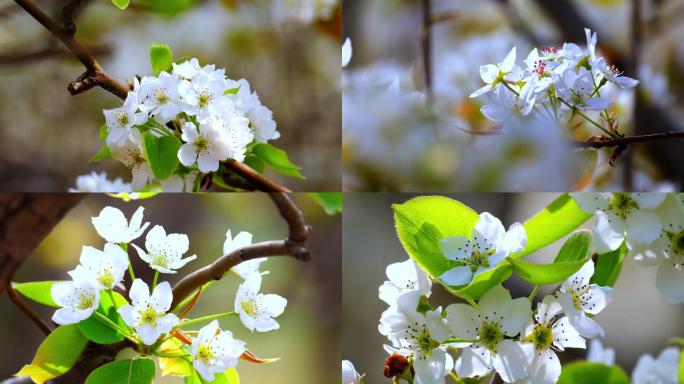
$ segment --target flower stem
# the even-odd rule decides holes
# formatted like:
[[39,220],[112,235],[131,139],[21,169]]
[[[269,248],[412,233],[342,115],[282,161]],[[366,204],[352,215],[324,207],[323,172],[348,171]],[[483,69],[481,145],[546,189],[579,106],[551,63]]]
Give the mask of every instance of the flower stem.
[[530,295],[529,297],[529,301],[532,302],[536,296],[540,288],[539,284],[538,286],[537,284],[534,289]]
[[97,319],[114,330],[121,334],[129,340],[137,344],[139,342],[110,319],[101,313],[95,311],[93,314]]
[[595,121],[581,111],[576,107],[570,104],[562,98],[558,98],[561,102],[570,108],[576,113],[592,124],[611,137],[616,137],[615,134],[607,130]]
[[474,343],[478,341],[477,339],[472,339],[452,338],[447,338],[449,339],[445,339],[441,344],[461,343]]
[[[131,261],[129,255],[128,270],[129,274],[131,279],[131,281],[134,281],[135,280],[135,276]],[[126,253],[128,256],[128,244],[126,243],[119,243],[120,246]]]
[[505,80],[501,82],[507,88],[517,96],[520,96],[519,92],[515,91]]
[[158,279],[159,273],[159,271],[157,270],[156,269],[153,280],[152,288],[153,292],[156,287]]
[[227,313],[223,313],[212,315],[206,316],[194,319],[179,323],[176,327],[176,328],[180,328],[195,324],[197,323],[209,321],[220,318],[230,316],[236,316],[239,314],[236,312],[225,312]]

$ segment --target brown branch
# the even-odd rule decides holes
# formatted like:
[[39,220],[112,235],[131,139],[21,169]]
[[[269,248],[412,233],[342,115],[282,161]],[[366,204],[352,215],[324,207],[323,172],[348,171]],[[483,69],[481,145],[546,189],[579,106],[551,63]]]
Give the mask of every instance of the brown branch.
[[260,191],[267,192],[291,192],[289,189],[269,179],[245,164],[231,159],[224,163],[226,167],[231,170],[244,179],[249,182],[252,186]]
[[85,66],[86,70],[77,80],[69,84],[68,90],[74,95],[82,92],[95,86],[99,86],[119,97],[125,99],[128,92],[129,88],[113,79],[74,37],[70,30],[65,29],[59,25],[49,16],[40,9],[30,0],[14,0],[20,6],[64,44],[71,53]]
[[7,286],[7,291],[11,302],[13,303],[42,330],[45,335],[49,335],[52,331],[52,327],[45,323],[40,317],[17,293],[14,289],[11,282]]
[[587,148],[597,148],[612,147],[625,146],[631,144],[643,142],[678,139],[684,139],[684,131],[671,131],[669,132],[663,132],[659,133],[624,137],[612,139],[593,141],[572,141],[571,143],[574,147]]
[[173,301],[171,306],[172,310],[194,291],[200,288],[206,283],[212,280],[219,280],[233,267],[245,261],[261,257],[284,256],[290,256],[296,259],[305,261],[310,259],[310,254],[306,246],[310,230],[306,224],[302,213],[286,193],[271,193],[270,196],[284,220],[288,223],[289,232],[287,240],[266,241],[243,247],[220,257],[212,263],[185,276],[173,288]]
[[420,37],[422,49],[422,53],[424,76],[425,84],[426,98],[429,102],[432,96],[432,35],[431,26],[432,22],[431,7],[431,0],[422,0],[423,22]]
[[[0,65],[10,65],[23,64],[53,57],[72,57],[70,51],[58,46],[54,46],[50,45],[42,48],[31,50],[10,52],[0,53]],[[89,51],[99,55],[107,55],[111,53],[111,48],[106,45],[96,45],[88,47]]]

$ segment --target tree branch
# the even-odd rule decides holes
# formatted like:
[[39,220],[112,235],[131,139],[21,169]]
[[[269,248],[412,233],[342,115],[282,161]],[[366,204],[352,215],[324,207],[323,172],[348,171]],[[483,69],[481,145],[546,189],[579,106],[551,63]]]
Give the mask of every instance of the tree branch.
[[[0,53],[0,65],[14,65],[27,63],[53,57],[72,57],[71,53],[67,50],[58,46],[51,45],[37,49]],[[110,47],[105,45],[95,45],[87,48],[88,50],[99,55],[107,55],[111,53]]]
[[422,0],[421,5],[422,3],[423,21],[420,37],[422,49],[423,68],[424,72],[425,88],[427,100],[431,100],[432,95],[432,34],[431,27],[432,23],[431,4],[431,0]]
[[[75,28],[68,30],[60,26],[49,16],[40,9],[30,0],[14,0],[21,7],[63,43],[72,54],[85,66],[86,70],[77,80],[69,84],[68,89],[72,95],[78,94],[96,86],[99,86],[119,97],[125,99],[128,92],[129,88],[113,79],[74,37],[72,32]],[[67,12],[68,16],[72,14]]]
[[42,330],[45,335],[49,335],[53,328],[46,324],[40,317],[17,293],[12,286],[11,282],[7,285],[7,289],[10,300],[12,302],[28,317]]
[[195,290],[212,280],[219,280],[232,268],[242,262],[261,257],[284,256],[290,256],[296,259],[306,261],[310,259],[310,253],[305,244],[308,238],[310,229],[305,223],[303,214],[287,195],[283,193],[272,193],[268,194],[278,209],[280,214],[288,224],[289,231],[287,240],[266,241],[254,244],[238,249],[219,258],[212,263],[185,276],[173,288],[173,301],[171,307],[171,311]]
[[663,132],[659,133],[624,137],[613,139],[593,141],[572,141],[571,144],[576,147],[585,148],[593,148],[616,147],[642,142],[646,142],[663,140],[682,139],[684,138],[684,131],[672,131],[668,132]]
[[245,164],[231,159],[224,163],[228,168],[247,181],[257,189],[264,192],[291,192],[289,189],[269,179]]

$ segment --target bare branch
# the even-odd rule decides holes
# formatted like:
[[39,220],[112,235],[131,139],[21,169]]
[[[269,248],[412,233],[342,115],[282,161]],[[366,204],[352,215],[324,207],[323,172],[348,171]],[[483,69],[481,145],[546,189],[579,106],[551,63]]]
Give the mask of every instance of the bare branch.
[[[13,65],[29,63],[49,58],[58,57],[63,58],[72,57],[71,52],[59,46],[50,45],[41,48],[30,50],[10,52],[0,53],[0,65]],[[106,45],[96,45],[88,47],[88,51],[100,55],[107,55],[111,53],[111,48]]]
[[232,170],[238,175],[246,180],[255,188],[264,192],[291,192],[289,189],[269,179],[243,163],[238,162],[232,159],[225,162],[226,167]]
[[200,288],[206,283],[212,280],[219,280],[232,268],[242,262],[260,257],[285,256],[290,256],[300,260],[306,261],[310,259],[310,254],[305,243],[308,238],[310,229],[306,224],[302,213],[292,201],[289,196],[283,193],[271,193],[269,195],[277,207],[284,220],[288,223],[289,232],[287,240],[268,241],[254,244],[238,249],[219,258],[212,263],[185,276],[173,287],[173,302],[171,306],[172,310],[194,291]]
[[7,285],[7,289],[10,300],[12,302],[28,317],[42,330],[45,335],[49,335],[52,331],[52,327],[45,323],[40,317],[17,293],[12,286],[11,282]]
[[684,131],[673,131],[669,132],[665,132],[634,136],[629,136],[613,139],[593,141],[572,141],[571,144],[576,147],[585,148],[597,148],[612,147],[625,146],[631,144],[642,142],[646,142],[664,140],[680,139],[684,138]]

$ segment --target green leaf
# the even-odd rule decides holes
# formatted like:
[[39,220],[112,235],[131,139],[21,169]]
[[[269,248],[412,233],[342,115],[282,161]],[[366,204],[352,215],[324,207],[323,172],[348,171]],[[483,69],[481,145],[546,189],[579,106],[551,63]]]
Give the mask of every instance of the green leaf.
[[78,359],[86,345],[87,339],[77,330],[76,325],[66,325],[57,328],[49,334],[39,347],[35,356],[31,364],[24,367],[15,375],[21,377],[26,376],[30,376],[35,383],[41,384],[53,378],[60,376],[68,371]]
[[152,384],[156,370],[154,361],[149,358],[137,358],[132,360],[117,360],[101,366],[93,371],[86,379],[85,384]]
[[444,197],[418,197],[401,204],[396,204],[392,206],[397,233],[400,241],[409,256],[432,277],[439,277],[453,266],[452,262],[444,256],[439,247],[439,243],[442,238],[453,236],[463,236],[470,237],[473,227],[479,219],[479,215],[469,207],[457,201]]
[[571,232],[592,217],[592,215],[583,211],[569,194],[563,194],[543,210],[524,223],[524,227],[527,235],[527,246],[522,252],[512,255],[512,257],[518,259],[554,242]]
[[107,123],[103,124],[102,124],[99,129],[99,140],[104,140],[107,138],[108,134],[108,128],[106,124]]
[[169,17],[173,17],[182,12],[192,7],[196,4],[198,0],[139,0],[136,2],[145,7],[149,9],[153,12],[165,16]]
[[678,372],[678,376],[680,384],[683,383],[684,383],[684,353],[680,352],[681,356],[681,358]]
[[129,0],[112,0],[112,3],[117,7],[122,10],[125,10],[129,5]]
[[180,140],[174,136],[166,136],[158,137],[150,133],[143,133],[143,145],[145,153],[151,168],[156,178],[161,181],[170,177],[178,167],[179,161],[177,154],[182,144]]
[[195,371],[192,375],[185,377],[185,384],[239,384],[240,382],[238,373],[235,368],[231,368],[226,371],[220,374],[216,374],[214,380],[210,382],[205,380]]
[[263,173],[265,166],[265,162],[259,157],[255,155],[251,154],[250,154],[245,157],[245,159],[244,163],[253,169],[260,173]]
[[88,160],[90,162],[98,162],[107,158],[111,157],[111,151],[109,146],[105,145],[99,150],[99,151]]
[[168,45],[159,43],[153,43],[150,48],[150,60],[152,69],[155,75],[159,75],[163,71],[170,72],[172,68],[173,58],[173,54],[171,49]]
[[590,254],[592,242],[592,236],[590,232],[586,230],[581,230],[572,234],[565,242],[553,262],[569,262],[581,260],[587,260]]
[[619,248],[614,251],[598,255],[598,256],[595,266],[595,271],[590,281],[600,286],[613,286],[616,282],[621,270],[625,257],[628,252],[628,249],[624,241]]
[[236,88],[231,88],[224,91],[224,95],[230,95],[230,94],[234,95],[238,93],[240,89],[240,87],[234,87]]
[[51,294],[51,289],[53,284],[60,281],[43,281],[41,282],[16,283],[12,283],[15,290],[25,297],[41,304],[53,307],[60,307],[53,300]]
[[549,285],[561,282],[565,280],[579,270],[586,262],[586,260],[575,261],[571,262],[556,262],[549,264],[535,264],[522,260],[518,260],[508,257],[507,259],[521,278],[533,284],[542,286]]
[[614,384],[629,384],[630,380],[626,373],[618,366],[614,365],[610,366],[602,364],[589,362],[575,362],[563,366],[561,374],[557,384],[587,384],[591,383]]
[[252,150],[252,153],[257,156],[272,168],[276,172],[295,178],[304,179],[304,176],[300,173],[301,167],[292,163],[285,151],[267,143],[256,144]]
[[[91,317],[78,323],[78,329],[85,337],[94,342],[100,344],[113,344],[124,340],[124,335],[114,330],[110,327],[94,316]],[[113,305],[110,295],[105,291],[101,291],[99,306],[97,311],[103,314],[119,326],[124,329],[128,327],[118,313],[117,309],[122,306],[128,304],[125,298],[116,292],[113,292],[115,303]]]
[[342,193],[336,192],[321,192],[319,193],[311,193],[309,194],[324,210],[328,215],[333,215],[336,213],[342,213],[343,201]]

